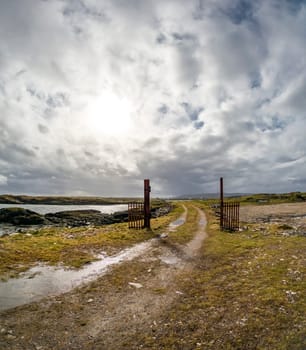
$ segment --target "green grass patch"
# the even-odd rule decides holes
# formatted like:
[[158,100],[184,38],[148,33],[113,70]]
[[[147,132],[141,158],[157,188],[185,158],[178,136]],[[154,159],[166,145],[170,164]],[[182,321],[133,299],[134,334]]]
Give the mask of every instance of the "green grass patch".
[[[180,276],[181,289],[184,293],[176,304],[171,307],[159,322],[154,334],[144,333],[139,340],[139,344],[143,344],[144,348],[157,349],[301,349],[306,349],[306,304],[305,293],[306,287],[305,272],[305,261],[306,241],[305,237],[297,236],[284,237],[277,234],[263,235],[251,232],[227,233],[218,231],[218,221],[206,206],[206,211],[209,221],[208,228],[209,238],[204,242],[202,254],[194,270]],[[203,203],[199,202],[200,206],[205,207]]]

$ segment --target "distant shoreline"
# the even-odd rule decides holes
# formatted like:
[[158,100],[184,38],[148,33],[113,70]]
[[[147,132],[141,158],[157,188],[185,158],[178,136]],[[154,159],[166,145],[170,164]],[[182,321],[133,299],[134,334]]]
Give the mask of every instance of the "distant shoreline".
[[17,204],[15,205],[24,204],[35,204],[58,205],[106,205],[127,204],[129,201],[137,199],[135,198],[120,198],[98,197],[72,196],[40,196],[18,195],[14,195],[4,194],[0,196],[0,204]]

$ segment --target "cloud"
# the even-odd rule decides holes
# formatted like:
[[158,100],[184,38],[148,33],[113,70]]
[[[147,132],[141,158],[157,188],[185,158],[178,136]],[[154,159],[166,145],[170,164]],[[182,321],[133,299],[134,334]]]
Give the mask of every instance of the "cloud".
[[0,160],[3,191],[17,193],[59,194],[128,195],[142,194],[142,178],[151,178],[153,195],[163,195],[218,191],[218,177],[224,176],[227,191],[235,192],[304,190],[305,159],[304,132],[306,124],[305,99],[305,33],[306,7],[303,2],[275,1],[220,0],[190,1],[159,0],[152,2],[139,1],[79,0],[30,1],[12,0],[0,3],[0,32],[3,39],[0,44]]
[[0,186],[7,185],[8,181],[7,177],[0,174]]

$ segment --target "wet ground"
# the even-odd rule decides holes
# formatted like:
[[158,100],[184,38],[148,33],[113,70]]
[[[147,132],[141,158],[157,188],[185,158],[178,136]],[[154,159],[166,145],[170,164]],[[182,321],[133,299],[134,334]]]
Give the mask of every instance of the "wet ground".
[[98,255],[99,260],[89,264],[84,268],[75,270],[49,266],[39,265],[32,268],[18,278],[13,278],[5,282],[0,282],[0,311],[4,310],[31,302],[39,300],[48,295],[57,295],[61,293],[66,292],[80,285],[91,281],[107,271],[107,269],[116,264],[133,259],[139,255],[144,253],[151,246],[152,242],[149,241],[135,245],[131,248],[124,250],[118,254],[111,256]]
[[[83,284],[94,280],[98,277],[106,273],[111,266],[131,260],[143,254],[151,248],[156,238],[136,245],[130,248],[126,249],[115,255],[109,256],[102,252],[97,257],[97,261],[88,265],[81,269],[71,269],[42,265],[35,266],[17,278],[13,278],[6,281],[0,282],[0,311],[4,310],[35,301],[39,300],[46,296],[53,296],[70,290]],[[181,217],[170,224],[167,231],[173,232],[181,225],[185,223],[187,212],[186,207],[184,212]],[[175,261],[176,257],[164,257],[166,263],[167,259]]]
[[[5,311],[0,312],[0,349],[32,349],[37,350],[54,349],[133,349],[133,334],[137,334],[143,328],[154,330],[157,325],[155,321],[175,300],[183,295],[178,283],[181,274],[190,272],[193,267],[194,261],[206,236],[205,230],[206,222],[204,213],[198,209],[197,231],[193,239],[185,246],[178,246],[172,243],[164,236],[145,243],[140,250],[141,254],[129,260],[124,259],[119,263],[114,263],[111,269],[101,272],[98,278],[88,283],[82,283],[80,287],[74,289],[69,292],[52,297],[44,298],[40,301]],[[181,219],[176,225],[183,224],[186,217],[187,210]],[[175,229],[173,223],[168,229]]]

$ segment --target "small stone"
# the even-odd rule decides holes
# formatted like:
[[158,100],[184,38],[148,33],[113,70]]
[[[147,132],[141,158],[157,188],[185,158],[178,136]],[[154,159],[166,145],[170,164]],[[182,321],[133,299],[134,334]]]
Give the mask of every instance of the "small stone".
[[137,289],[144,287],[143,286],[143,285],[139,283],[129,282],[128,284],[131,286],[136,288]]
[[6,329],[4,328],[2,328],[0,332],[2,334],[6,332]]
[[16,339],[16,336],[12,335],[13,334],[8,334],[7,337],[7,339],[12,340]]
[[87,303],[91,303],[95,300],[93,299],[91,299],[91,298],[87,300]]

